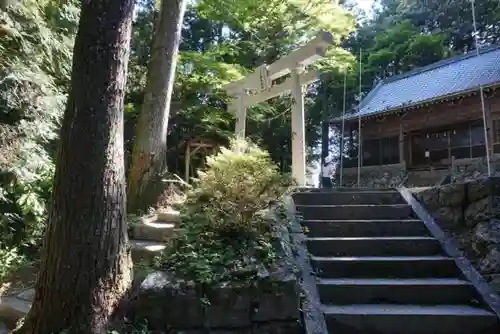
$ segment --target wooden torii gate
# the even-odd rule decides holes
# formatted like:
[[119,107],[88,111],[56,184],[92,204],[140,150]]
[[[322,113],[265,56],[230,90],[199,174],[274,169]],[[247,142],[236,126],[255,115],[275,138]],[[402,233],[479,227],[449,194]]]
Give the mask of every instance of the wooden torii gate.
[[[253,105],[283,94],[291,93],[292,99],[292,175],[300,186],[304,186],[306,182],[305,130],[304,103],[304,87],[316,80],[318,76],[317,71],[305,71],[306,66],[325,56],[327,47],[333,44],[333,36],[328,32],[321,32],[316,38],[297,50],[269,65],[263,64],[252,73],[240,80],[227,84],[224,88],[228,95],[233,98],[228,108],[236,112],[236,122],[235,133],[237,137],[244,139],[247,114],[246,109]],[[274,85],[274,81],[289,74],[292,75],[282,83]]]

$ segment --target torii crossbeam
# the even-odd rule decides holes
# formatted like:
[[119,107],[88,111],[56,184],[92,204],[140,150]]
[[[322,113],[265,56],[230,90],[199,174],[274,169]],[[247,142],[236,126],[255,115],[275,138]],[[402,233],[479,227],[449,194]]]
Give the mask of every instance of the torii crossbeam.
[[[327,47],[333,44],[333,36],[328,32],[321,32],[317,37],[304,46],[292,52],[286,56],[269,65],[264,64],[243,79],[227,84],[224,88],[227,93],[233,100],[228,108],[236,111],[236,125],[235,132],[237,137],[245,138],[246,110],[250,106],[267,100],[277,96],[291,93],[292,99],[292,175],[300,186],[304,186],[306,182],[305,132],[304,101],[304,87],[316,80],[318,76],[317,71],[309,71],[305,72],[305,68],[317,60],[325,56]],[[291,73],[290,77],[280,84],[274,84],[274,81]]]

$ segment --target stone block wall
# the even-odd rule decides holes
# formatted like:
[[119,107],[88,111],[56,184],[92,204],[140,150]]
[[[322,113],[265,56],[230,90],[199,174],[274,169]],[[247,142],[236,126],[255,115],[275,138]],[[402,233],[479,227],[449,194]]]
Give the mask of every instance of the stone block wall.
[[[487,176],[488,170],[486,157],[478,157],[480,158],[462,159],[456,159],[452,161],[452,166],[451,170],[452,178],[452,182],[464,182],[476,179]],[[492,170],[496,171],[500,171],[500,154],[494,154],[490,157],[490,161]]]
[[[406,167],[405,163],[396,164],[379,166],[363,166],[360,170],[360,187],[379,188],[387,188],[399,186],[406,176]],[[357,187],[358,168],[346,168],[342,170],[343,176],[342,187]],[[335,176],[336,184],[340,184],[340,177],[338,173]]]
[[496,291],[500,293],[500,177],[479,178],[468,182],[449,184],[438,187],[413,189],[414,194],[436,220],[443,230],[448,232],[455,237],[461,248],[480,272],[490,283]]
[[155,272],[147,277],[141,285],[140,289],[133,300],[133,306],[129,308],[128,317],[138,323],[147,320],[148,327],[171,333],[201,334],[206,333],[224,333],[247,334],[284,333],[297,334],[304,333],[300,321],[300,287],[295,277],[291,276],[277,280],[269,279],[258,280],[255,285],[240,286],[227,284],[214,287],[202,287],[187,283],[174,283],[166,272]]
[[[147,323],[148,328],[162,333],[195,334],[213,333],[218,334],[300,334],[304,333],[302,321],[302,306],[303,290],[300,277],[301,271],[297,269],[297,263],[293,239],[293,227],[287,224],[276,224],[272,240],[279,261],[269,268],[249,258],[249,267],[241,269],[241,277],[252,277],[250,281],[243,279],[215,284],[201,284],[177,278],[175,274],[167,271],[157,271],[147,276],[145,280],[131,292],[131,296],[121,308],[121,313],[118,317],[126,318],[137,324]],[[264,210],[277,222],[284,219],[278,209]]]

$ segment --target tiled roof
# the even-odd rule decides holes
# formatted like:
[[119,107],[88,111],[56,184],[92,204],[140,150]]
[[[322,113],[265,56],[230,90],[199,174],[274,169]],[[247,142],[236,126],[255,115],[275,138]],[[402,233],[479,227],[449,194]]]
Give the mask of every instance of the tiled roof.
[[410,72],[383,80],[360,102],[360,111],[346,116],[346,119],[376,115],[389,111],[417,105],[422,103],[473,90],[482,86],[489,86],[500,82],[500,46],[481,50],[478,57],[475,51],[456,57],[444,60]]

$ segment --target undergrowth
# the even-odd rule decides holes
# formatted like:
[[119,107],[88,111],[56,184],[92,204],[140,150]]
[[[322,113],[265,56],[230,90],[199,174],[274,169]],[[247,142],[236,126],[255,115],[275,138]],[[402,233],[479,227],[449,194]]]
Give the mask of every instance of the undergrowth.
[[55,142],[65,100],[71,66],[73,38],[76,31],[79,12],[78,1],[67,1],[63,3],[47,0],[27,0],[15,3],[4,10],[0,10],[0,274],[4,277],[17,268],[26,256],[33,256],[37,250],[46,225],[47,210],[46,205],[50,196],[54,166]]
[[165,252],[158,260],[158,265],[175,273],[176,277],[197,283],[208,284],[223,282],[249,281],[275,264],[278,256],[272,242],[275,237],[276,223],[267,210],[293,183],[292,178],[287,175],[281,175],[267,153],[251,143],[240,141],[232,141],[230,149],[222,149],[220,153],[208,158],[206,170],[197,172],[199,176],[192,189],[188,191],[186,203],[181,211],[181,227],[184,231],[171,239]]

